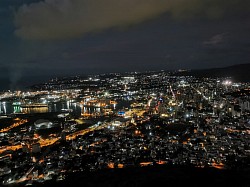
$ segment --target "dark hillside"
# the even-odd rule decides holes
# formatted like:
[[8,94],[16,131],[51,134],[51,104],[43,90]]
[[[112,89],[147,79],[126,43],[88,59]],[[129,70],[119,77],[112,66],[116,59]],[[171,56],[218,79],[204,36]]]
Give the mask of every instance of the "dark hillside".
[[170,186],[168,187],[176,186],[211,187],[209,186],[217,187],[215,186],[226,187],[250,187],[250,171],[222,170],[215,169],[211,168],[205,168],[205,169],[189,167],[159,166],[153,166],[151,167],[134,168],[118,169],[109,169],[91,173],[87,174],[81,173],[74,173],[64,181],[58,182],[59,183],[51,182],[47,182],[42,185],[39,184],[38,186],[46,186],[61,187],[72,186],[76,187],[80,186],[91,187],[125,187],[129,186],[133,187],[156,186]]
[[189,70],[191,71],[179,72],[175,74],[177,75],[183,75],[185,76],[190,75],[198,77],[232,77],[232,80],[235,82],[250,82],[250,64],[239,64],[241,65],[237,65],[221,68],[206,69],[198,70]]

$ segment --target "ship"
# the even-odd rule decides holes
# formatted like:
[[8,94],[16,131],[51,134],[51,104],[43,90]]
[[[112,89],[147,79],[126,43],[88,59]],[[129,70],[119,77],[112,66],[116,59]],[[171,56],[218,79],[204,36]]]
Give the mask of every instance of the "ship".
[[40,103],[28,103],[17,101],[15,102],[14,103],[13,101],[12,106],[15,106],[23,108],[35,108],[44,107],[48,107],[48,104]]

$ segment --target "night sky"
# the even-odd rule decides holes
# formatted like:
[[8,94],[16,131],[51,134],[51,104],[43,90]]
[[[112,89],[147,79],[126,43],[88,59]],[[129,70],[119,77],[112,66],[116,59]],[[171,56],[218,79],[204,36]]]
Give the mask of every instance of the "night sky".
[[244,0],[43,0],[0,0],[0,11],[0,89],[16,89],[58,76],[80,75],[110,72],[140,71],[184,69],[193,69],[221,67],[250,62],[250,0]]

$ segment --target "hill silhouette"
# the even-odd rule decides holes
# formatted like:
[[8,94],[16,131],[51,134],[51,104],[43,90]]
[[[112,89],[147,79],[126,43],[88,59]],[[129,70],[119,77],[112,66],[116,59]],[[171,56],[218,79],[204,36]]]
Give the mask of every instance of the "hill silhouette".
[[49,181],[42,184],[35,184],[39,187],[47,186],[60,187],[66,187],[71,186],[78,187],[82,186],[91,187],[128,187],[161,186],[170,186],[168,187],[176,186],[211,187],[209,186],[220,187],[249,187],[250,174],[248,170],[241,171],[233,170],[220,170],[212,168],[205,168],[183,167],[177,166],[173,167],[157,166],[159,167],[154,166],[150,167],[134,168],[114,169],[110,169],[102,170],[91,173],[73,173],[69,176],[63,181],[58,182],[54,181]]
[[236,65],[220,68],[203,69],[195,70],[191,70],[182,72],[178,72],[174,74],[177,75],[190,76],[201,77],[214,77],[212,78],[221,77],[231,77],[234,82],[250,82],[250,78],[249,74],[250,70],[250,63],[246,64],[242,64]]

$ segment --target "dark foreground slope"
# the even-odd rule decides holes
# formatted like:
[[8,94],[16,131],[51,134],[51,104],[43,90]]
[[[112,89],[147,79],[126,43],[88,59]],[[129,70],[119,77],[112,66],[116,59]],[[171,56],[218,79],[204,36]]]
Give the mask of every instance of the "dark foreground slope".
[[233,81],[236,82],[250,82],[250,78],[249,74],[250,70],[250,64],[239,64],[241,65],[237,65],[221,68],[206,69],[198,70],[192,70],[184,72],[179,72],[175,75],[190,75],[198,77],[232,77]]
[[52,182],[47,182],[42,185],[39,184],[38,186],[43,186],[64,187],[68,186],[75,187],[81,186],[88,187],[125,187],[130,186],[134,187],[155,186],[170,186],[168,187],[177,186],[192,186],[207,187],[211,186],[236,187],[250,187],[250,171],[248,170],[243,171],[229,170],[221,170],[210,168],[203,169],[199,168],[175,167],[168,167],[162,166],[154,167],[133,168],[119,169],[112,169],[104,170],[87,174],[79,173],[75,173],[70,176],[65,180],[58,183]]

